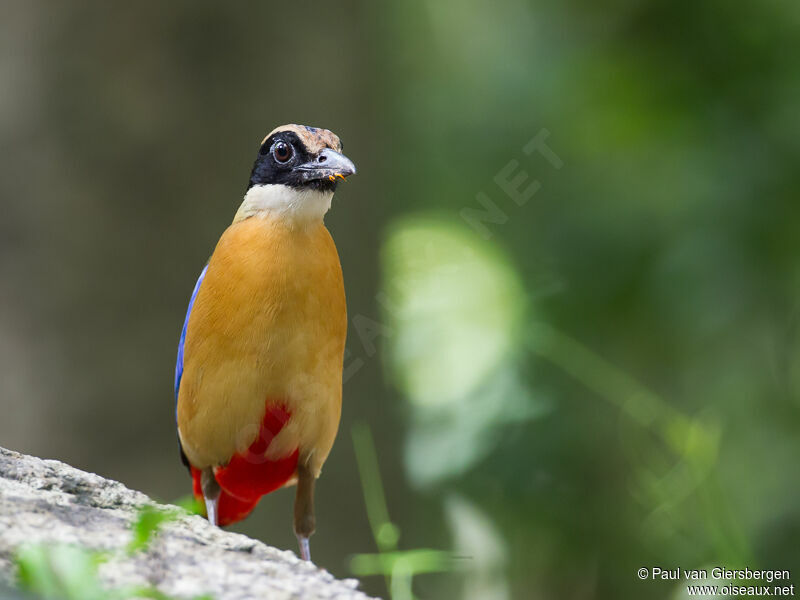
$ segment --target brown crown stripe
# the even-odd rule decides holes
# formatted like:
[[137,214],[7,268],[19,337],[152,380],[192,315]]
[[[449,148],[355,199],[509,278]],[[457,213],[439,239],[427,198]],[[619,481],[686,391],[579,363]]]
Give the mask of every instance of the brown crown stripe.
[[338,136],[329,130],[301,125],[293,124],[289,124],[280,126],[271,131],[262,141],[262,145],[270,136],[280,131],[292,131],[301,139],[310,153],[315,154],[325,148],[330,148],[340,153],[342,146]]

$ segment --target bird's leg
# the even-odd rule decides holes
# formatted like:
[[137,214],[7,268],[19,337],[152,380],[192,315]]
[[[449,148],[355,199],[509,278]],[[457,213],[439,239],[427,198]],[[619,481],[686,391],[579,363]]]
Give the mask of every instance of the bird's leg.
[[221,489],[214,476],[213,467],[208,467],[201,472],[201,486],[206,508],[208,521],[213,525],[218,526],[218,500],[220,495]]
[[315,478],[307,466],[299,464],[297,471],[297,488],[294,509],[294,529],[300,546],[301,558],[310,562],[310,552],[309,539],[315,530],[315,522],[313,500]]

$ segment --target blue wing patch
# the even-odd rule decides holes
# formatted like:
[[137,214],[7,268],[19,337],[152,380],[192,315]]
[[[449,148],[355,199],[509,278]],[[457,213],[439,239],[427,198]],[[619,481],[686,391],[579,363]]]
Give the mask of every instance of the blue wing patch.
[[178,395],[184,368],[184,347],[188,324],[191,312],[197,295],[208,268],[207,264],[202,271],[198,279],[191,296],[179,341],[176,366],[175,371],[174,389],[176,405],[177,406]]

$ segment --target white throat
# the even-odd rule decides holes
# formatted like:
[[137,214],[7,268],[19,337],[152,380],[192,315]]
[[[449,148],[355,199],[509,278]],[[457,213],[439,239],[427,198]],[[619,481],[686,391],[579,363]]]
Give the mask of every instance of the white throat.
[[298,189],[278,184],[254,185],[247,191],[234,219],[234,223],[253,216],[274,216],[282,219],[291,225],[305,225],[321,222],[326,212],[330,209],[333,193],[306,189]]

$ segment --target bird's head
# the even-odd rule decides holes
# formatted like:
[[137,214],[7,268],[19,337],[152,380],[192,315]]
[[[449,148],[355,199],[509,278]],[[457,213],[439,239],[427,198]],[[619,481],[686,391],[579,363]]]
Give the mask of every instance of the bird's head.
[[291,124],[278,127],[268,134],[262,142],[251,173],[246,194],[234,222],[256,215],[271,215],[285,220],[290,225],[309,223],[322,220],[329,207],[338,182],[357,172],[354,163],[341,153],[342,145],[338,137],[329,130],[300,125]]

